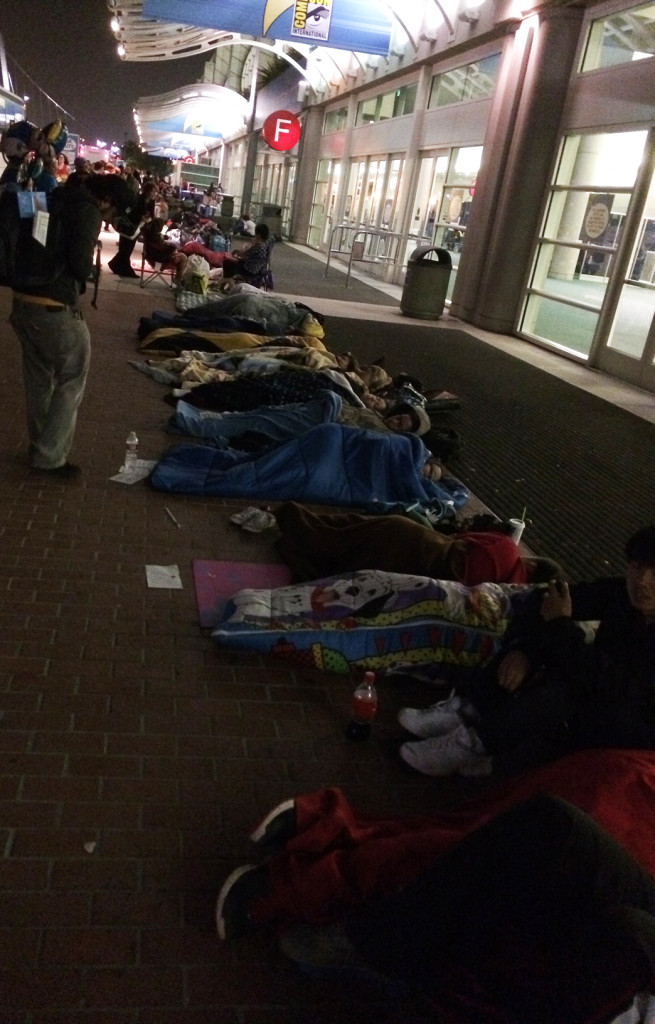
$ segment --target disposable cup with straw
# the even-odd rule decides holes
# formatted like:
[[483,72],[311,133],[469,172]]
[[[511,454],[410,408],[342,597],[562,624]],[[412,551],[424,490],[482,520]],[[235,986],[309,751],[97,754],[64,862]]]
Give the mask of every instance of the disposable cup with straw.
[[518,545],[520,541],[525,527],[525,518],[527,510],[527,505],[523,510],[520,518],[510,518],[508,522],[512,528],[512,540]]

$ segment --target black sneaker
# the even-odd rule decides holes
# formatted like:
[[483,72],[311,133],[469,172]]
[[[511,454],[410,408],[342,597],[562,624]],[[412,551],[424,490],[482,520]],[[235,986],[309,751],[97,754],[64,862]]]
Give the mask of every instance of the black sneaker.
[[267,869],[263,866],[243,865],[232,872],[225,881],[218,896],[216,908],[216,920],[218,935],[223,940],[234,940],[254,930],[255,925],[250,916],[251,903],[269,893],[269,882]]
[[295,802],[292,798],[280,803],[269,812],[250,835],[250,840],[261,850],[268,853],[272,853],[283,848],[287,841],[295,836],[297,832],[295,809]]

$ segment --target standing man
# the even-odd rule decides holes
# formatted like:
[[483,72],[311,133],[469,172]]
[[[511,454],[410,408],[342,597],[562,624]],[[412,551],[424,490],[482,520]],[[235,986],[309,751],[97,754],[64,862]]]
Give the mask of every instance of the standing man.
[[133,201],[132,194],[123,180],[114,175],[93,175],[76,186],[68,183],[55,189],[50,197],[50,219],[47,247],[41,250],[39,277],[34,274],[34,246],[39,245],[31,239],[17,250],[13,302],[10,322],[22,346],[30,463],[32,471],[62,479],[76,478],[81,469],[67,460],[72,445],[78,408],[83,396],[90,361],[90,334],[77,301],[93,268],[93,252],[103,221],[112,222],[128,212]]

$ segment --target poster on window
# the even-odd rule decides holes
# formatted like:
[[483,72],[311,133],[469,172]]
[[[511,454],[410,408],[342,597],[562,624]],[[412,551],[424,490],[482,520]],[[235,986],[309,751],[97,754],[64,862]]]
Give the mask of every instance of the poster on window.
[[374,0],[143,0],[143,16],[168,22],[293,42],[305,41],[310,44],[386,56],[389,50],[392,22],[386,6]]
[[612,206],[615,198],[614,194],[590,194],[580,233],[580,241],[594,243],[599,245],[606,244],[606,233],[610,223]]

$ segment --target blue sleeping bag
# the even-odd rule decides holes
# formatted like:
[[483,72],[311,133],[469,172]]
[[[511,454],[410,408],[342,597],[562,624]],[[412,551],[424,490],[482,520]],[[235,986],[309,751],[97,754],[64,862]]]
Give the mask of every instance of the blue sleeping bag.
[[457,508],[465,503],[470,492],[453,478],[435,482],[421,476],[422,467],[431,454],[418,436],[376,432],[332,423],[315,426],[304,434],[256,457],[236,450],[184,444],[172,447],[155,466],[150,478],[152,485],[158,490],[196,495],[246,498],[275,501],[295,500],[301,502],[343,506],[358,506],[372,502],[410,502],[453,501]]
[[311,401],[275,406],[261,406],[250,411],[219,413],[202,409],[180,400],[171,419],[172,428],[193,436],[211,439],[217,446],[228,447],[229,441],[250,432],[259,434],[272,443],[279,444],[300,436],[316,425],[337,421],[342,411],[342,398],[334,393],[325,391]]

